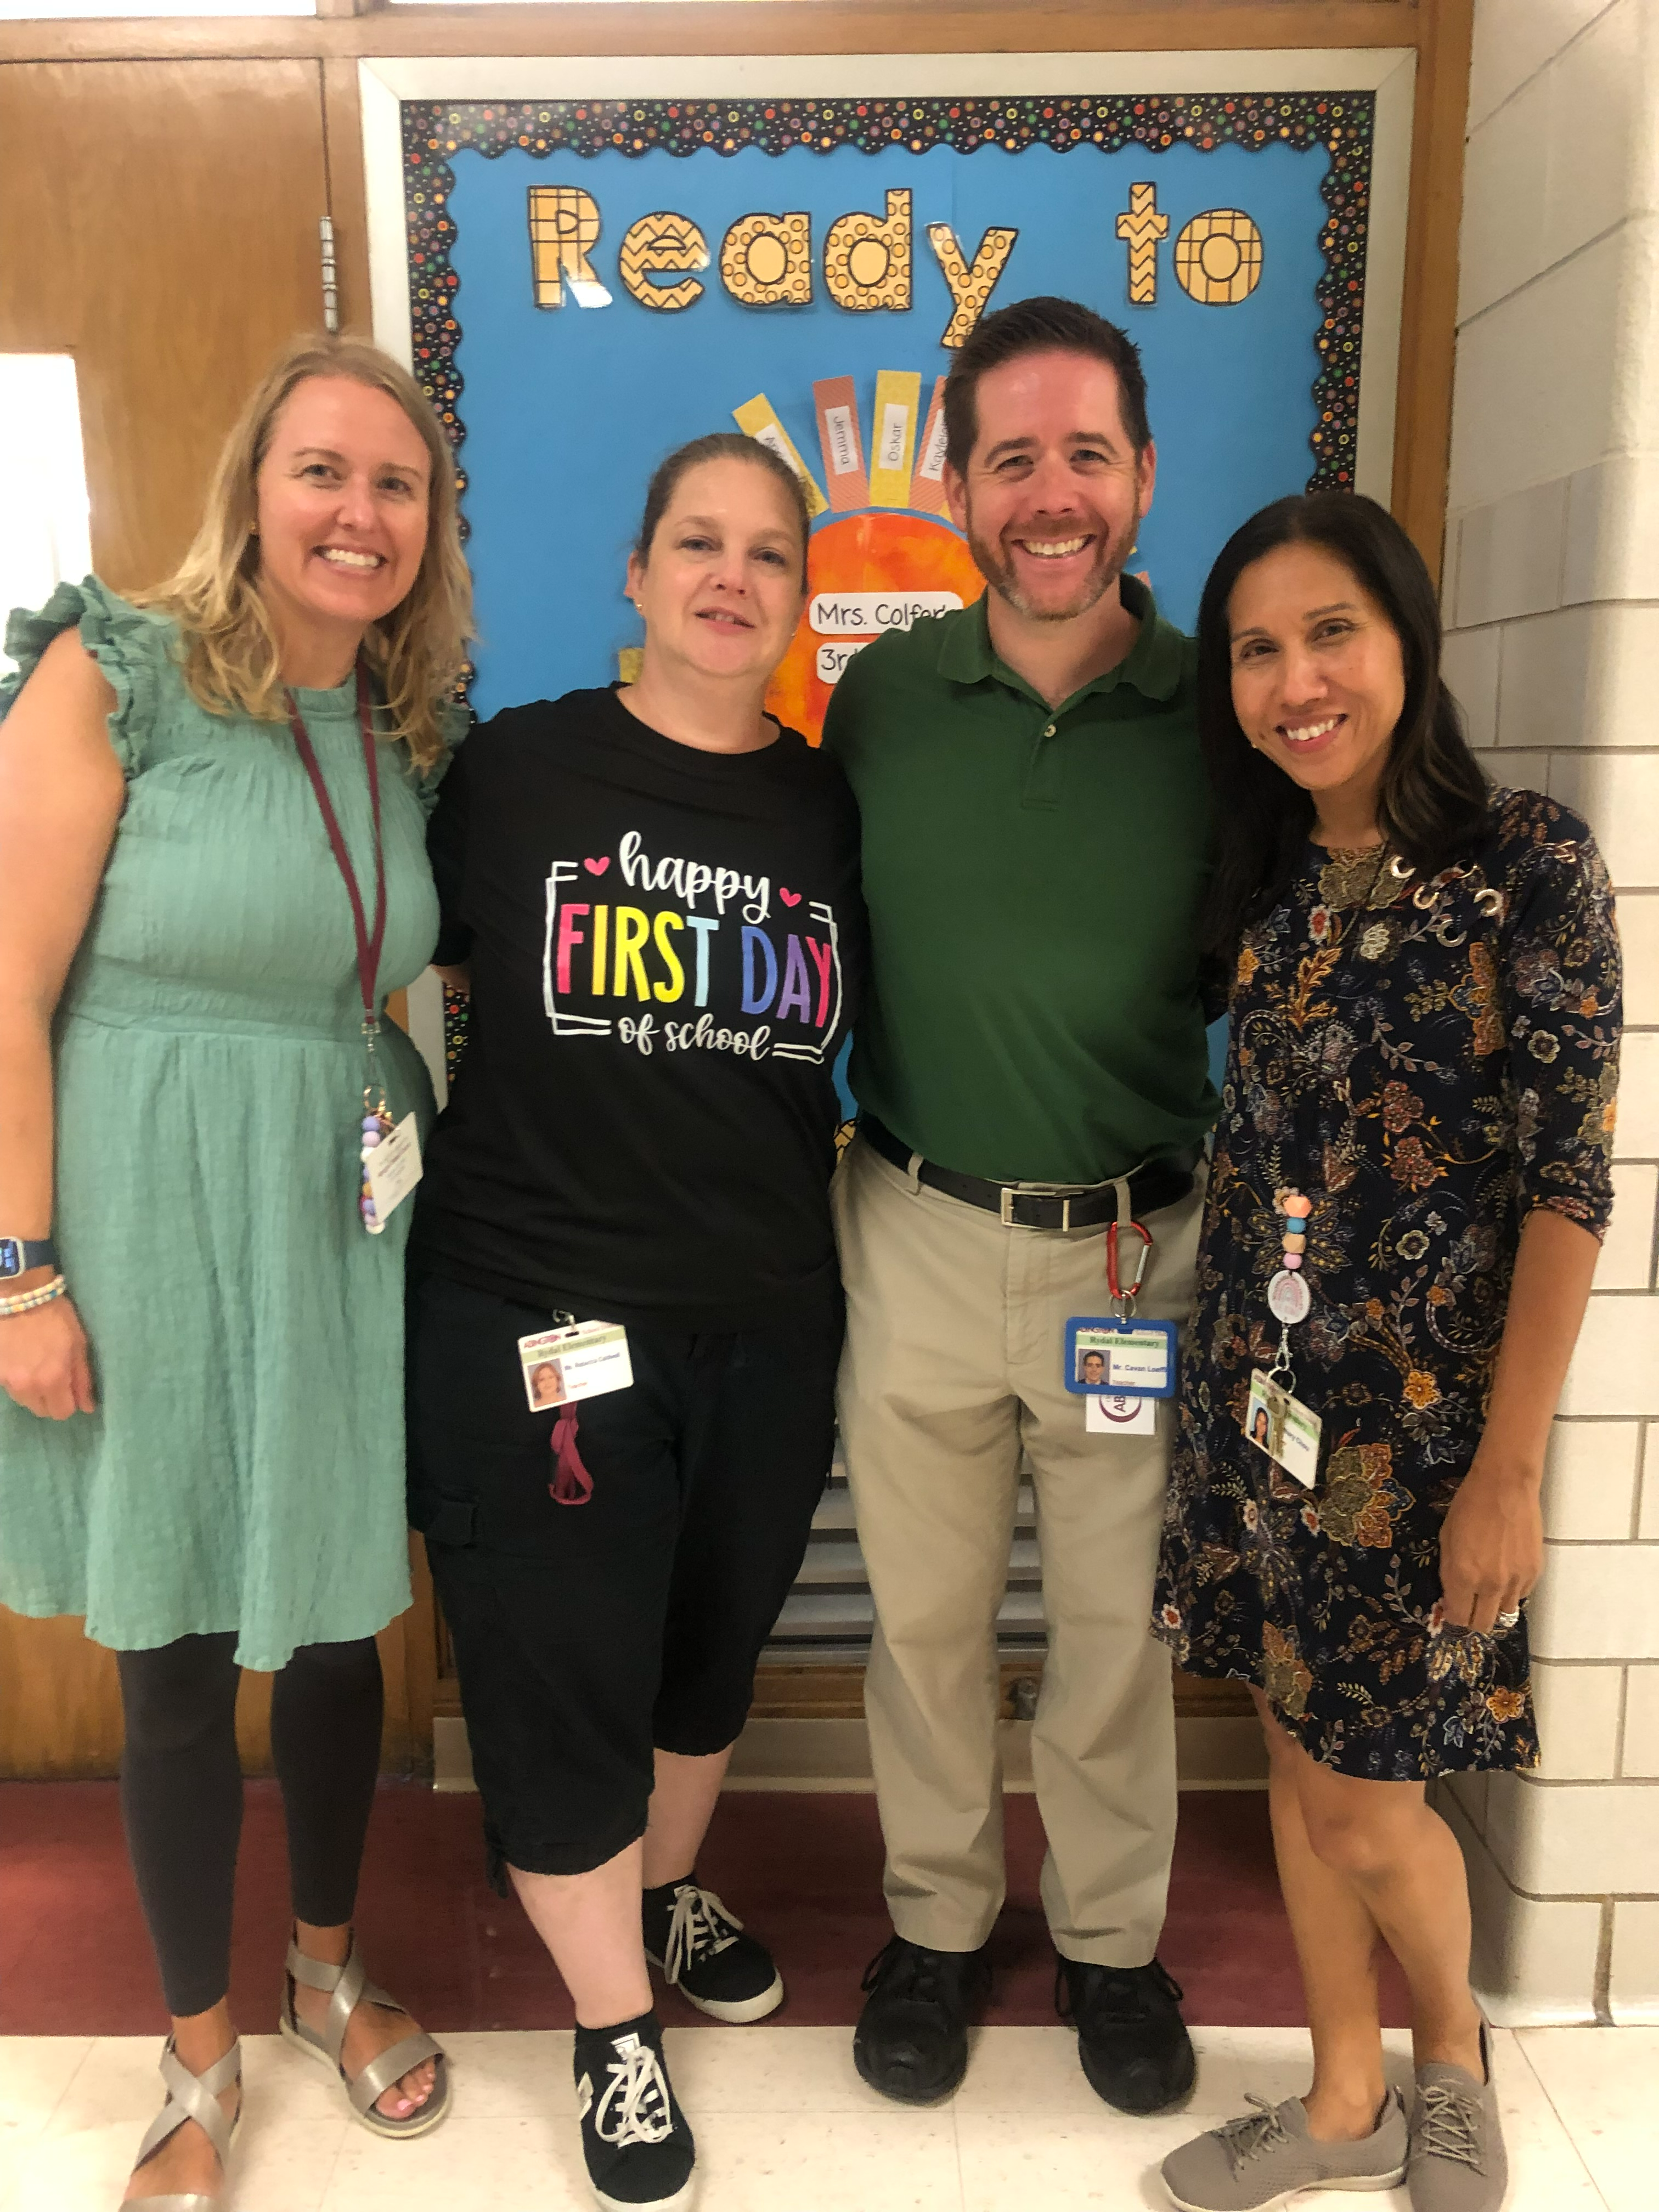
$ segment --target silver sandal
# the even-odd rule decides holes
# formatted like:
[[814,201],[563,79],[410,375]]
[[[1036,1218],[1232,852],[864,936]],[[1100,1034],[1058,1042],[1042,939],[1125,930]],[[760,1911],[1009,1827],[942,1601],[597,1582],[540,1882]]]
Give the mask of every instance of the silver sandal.
[[[168,2094],[164,2106],[146,2133],[132,2169],[135,2173],[185,2122],[193,2120],[205,2132],[224,2172],[240,2118],[240,2107],[234,2119],[227,2118],[217,2100],[221,2092],[240,2081],[240,2055],[239,2040],[201,2075],[191,2075],[177,2056],[174,2039],[170,2034],[161,2057],[160,2069]],[[224,2199],[221,2196],[187,2191],[126,2200],[128,2206],[148,2208],[148,2212],[222,2212]]]
[[[287,1979],[279,2023],[281,2035],[300,2050],[336,2073],[346,2091],[354,2117],[374,2132],[392,2140],[416,2136],[436,2126],[447,2114],[450,2094],[447,2056],[433,2038],[418,2029],[371,2061],[353,2081],[348,2077],[340,2058],[348,2024],[358,2003],[366,2002],[394,2010],[403,2009],[388,1993],[368,1981],[354,1935],[346,1962],[338,1967],[310,1959],[291,1940],[285,1961]],[[434,2085],[426,2101],[404,2118],[394,2120],[375,2109],[379,2099],[408,2072],[428,2059],[434,2061]],[[294,2002],[295,1983],[333,1994],[323,2030],[319,2034],[299,2019]]]

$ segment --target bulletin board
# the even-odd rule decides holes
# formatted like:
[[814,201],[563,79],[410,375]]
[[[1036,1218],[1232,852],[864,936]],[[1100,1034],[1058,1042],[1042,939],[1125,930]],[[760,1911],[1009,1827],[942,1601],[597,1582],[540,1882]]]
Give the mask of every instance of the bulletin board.
[[[1231,530],[1267,500],[1315,484],[1389,495],[1415,59],[1406,49],[1218,53],[369,61],[360,64],[376,338],[410,363],[455,444],[479,618],[471,699],[478,714],[626,674],[641,635],[623,580],[649,473],[665,451],[708,430],[744,428],[799,466],[814,509],[807,612],[769,703],[814,738],[841,669],[879,630],[975,598],[982,585],[944,508],[939,386],[979,314],[1042,292],[1077,297],[1129,331],[1145,359],[1159,480],[1133,562],[1176,623],[1191,626],[1207,565]],[[413,1009],[429,1060],[442,1062],[430,1024]]]

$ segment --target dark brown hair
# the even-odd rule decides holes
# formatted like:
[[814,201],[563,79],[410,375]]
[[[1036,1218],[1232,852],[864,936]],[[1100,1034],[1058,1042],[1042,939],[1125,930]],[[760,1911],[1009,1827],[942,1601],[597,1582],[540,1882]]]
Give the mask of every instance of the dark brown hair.
[[944,402],[947,461],[959,473],[965,471],[977,436],[976,390],[979,380],[988,372],[1027,354],[1060,349],[1091,356],[1114,369],[1118,381],[1121,423],[1138,456],[1151,441],[1145,376],[1137,347],[1123,331],[1080,303],[1054,295],[1041,295],[1012,304],[981,319],[957,355],[946,378]]
[[800,527],[802,586],[806,582],[806,557],[811,518],[802,480],[788,462],[766,444],[741,432],[715,432],[692,440],[668,454],[656,468],[650,481],[634,551],[641,564],[647,562],[659,526],[685,474],[705,463],[729,458],[761,467],[787,488]]
[[1231,690],[1231,596],[1240,577],[1254,563],[1286,544],[1311,543],[1339,560],[1381,611],[1401,645],[1405,697],[1383,769],[1378,794],[1378,821],[1389,850],[1405,859],[1425,880],[1462,857],[1486,821],[1489,784],[1465,737],[1461,712],[1440,675],[1441,623],[1433,586],[1416,545],[1384,507],[1365,495],[1328,490],[1283,497],[1252,516],[1224,544],[1206,580],[1199,611],[1197,698],[1200,738],[1215,802],[1218,848],[1203,924],[1206,948],[1231,962],[1244,927],[1275,905],[1296,870],[1316,817],[1314,796],[1249,744],[1236,715]]

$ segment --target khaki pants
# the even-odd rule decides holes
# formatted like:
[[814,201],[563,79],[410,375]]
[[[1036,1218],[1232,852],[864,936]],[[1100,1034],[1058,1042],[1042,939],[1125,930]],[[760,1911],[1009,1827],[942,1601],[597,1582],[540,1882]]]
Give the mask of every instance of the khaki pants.
[[[969,1951],[986,1941],[1005,1897],[995,1621],[1006,1584],[1023,1449],[1033,1468],[1049,1647],[1032,1730],[1032,1774],[1048,1845],[1040,1887],[1052,1937],[1067,1958],[1133,1967],[1152,1959],[1164,1921],[1176,1811],[1170,1657],[1148,1631],[1173,1407],[1161,1403],[1156,1437],[1087,1435],[1084,1400],[1062,1386],[1064,1326],[1069,1316],[1107,1312],[1104,1231],[1030,1231],[921,1185],[855,1140],[834,1188],[849,1324],[838,1390],[842,1437],[878,1622],[865,1690],[873,1768],[886,1850],[884,1890],[896,1931],[926,1948]],[[1183,1322],[1193,1285],[1201,1191],[1146,1220],[1155,1239],[1137,1310]]]

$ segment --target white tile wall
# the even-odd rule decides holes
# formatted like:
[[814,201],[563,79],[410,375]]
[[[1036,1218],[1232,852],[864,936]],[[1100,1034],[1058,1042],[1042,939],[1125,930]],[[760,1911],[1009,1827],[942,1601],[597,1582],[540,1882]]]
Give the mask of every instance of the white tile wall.
[[1565,746],[1651,747],[1659,737],[1659,606],[1615,605],[1577,606],[1506,624],[1502,629],[1498,740],[1505,747],[1559,749]]
[[1485,1842],[1504,1875],[1518,1889],[1537,1895],[1650,1893],[1659,1878],[1659,1784],[1644,1782],[1551,1784],[1518,1775],[1492,1776]]
[[1659,886],[1659,751],[1580,751],[1553,753],[1550,768],[1549,793],[1583,815],[1591,825],[1613,883],[1622,890]]
[[1589,601],[1659,599],[1659,452],[1622,452],[1575,471],[1570,480],[1558,605]]
[[1626,1030],[1621,1044],[1620,1082],[1615,1140],[1616,1158],[1659,1159],[1659,1032]]
[[1620,1541],[1630,1535],[1639,1480],[1643,1431],[1639,1422],[1555,1420],[1546,1455],[1543,1499],[1547,1525],[1553,1539],[1560,1541]]
[[1531,1649],[1540,1658],[1659,1659],[1659,1548],[1636,1543],[1548,1544],[1546,1570],[1528,1607]]
[[1458,526],[1456,580],[1454,599],[1456,627],[1462,629],[1554,609],[1561,604],[1561,570],[1565,536],[1569,487],[1577,478],[1556,477],[1462,513]]
[[1659,1300],[1620,1295],[1593,1295],[1559,1407],[1563,1415],[1659,1416]]
[[[1616,413],[1622,418],[1631,344],[1621,295],[1631,247],[1622,232],[1590,246],[1484,313],[1458,333],[1448,507],[1454,514],[1491,503],[1520,486],[1553,480],[1589,465],[1616,447],[1610,429]],[[1459,626],[1475,618],[1458,614]]]
[[1596,1291],[1649,1289],[1652,1285],[1656,1198],[1659,1194],[1659,1167],[1645,1164],[1615,1164],[1613,1170],[1613,1212],[1593,1281]]
[[1449,1818],[1464,1854],[1474,1917],[1472,1978],[1478,1998],[1492,2022],[1504,2026],[1594,2021],[1595,2017],[1595,1987],[1602,1913],[1600,1903],[1573,1899],[1542,1901],[1519,1896],[1504,1878],[1492,1855],[1454,1807]]
[[1480,749],[1493,746],[1498,738],[1498,661],[1503,630],[1497,625],[1446,635],[1441,659],[1443,678],[1463,711],[1469,743]]
[[[1608,1996],[1610,2014],[1616,2026],[1631,2027],[1659,2024],[1659,1900],[1621,1900],[1615,1905]],[[1651,2202],[1653,2181],[1650,2136],[1649,2159],[1643,2183],[1646,2201]],[[1632,2191],[1629,2200],[1632,2205],[1645,2200]]]
[[1615,1665],[1564,1665],[1539,1662],[1533,1668],[1532,1679],[1545,1778],[1553,1781],[1613,1778],[1618,1772],[1624,1669]]
[[1610,7],[1565,49],[1541,81],[1547,92],[1543,149],[1547,177],[1540,245],[1540,264],[1549,267],[1652,202],[1644,198],[1647,75],[1645,64],[1652,26],[1641,0]]
[[1625,977],[1625,1019],[1629,1025],[1659,1029],[1659,897],[1651,894],[1626,893],[1617,902]]
[[1638,1535],[1641,1540],[1659,1542],[1659,1423],[1653,1423],[1647,1428]]
[[[1628,1669],[1623,1741],[1622,1771],[1626,1778],[1659,1778],[1659,1666],[1636,1666]],[[1659,1865],[1656,1865],[1650,1887],[1659,1891]]]
[[1467,150],[1460,251],[1459,325],[1464,324],[1525,283],[1545,266],[1546,213],[1551,73],[1537,76],[1517,91],[1490,119],[1471,134]]
[[1482,0],[1475,13],[1471,69],[1469,121],[1472,131],[1557,54],[1568,41],[1607,7],[1609,0]]

